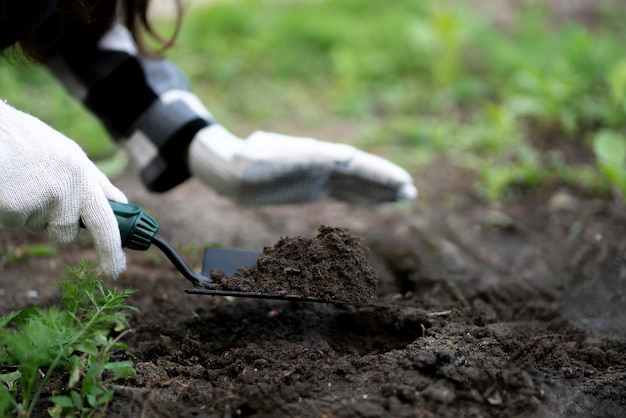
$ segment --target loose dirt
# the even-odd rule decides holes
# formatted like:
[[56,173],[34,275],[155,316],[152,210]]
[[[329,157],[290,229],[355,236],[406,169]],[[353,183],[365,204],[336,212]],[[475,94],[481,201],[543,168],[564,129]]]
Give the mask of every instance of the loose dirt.
[[215,280],[216,284],[206,284],[205,287],[211,289],[284,295],[292,295],[335,303],[354,305],[369,305],[375,301],[377,289],[377,277],[367,260],[360,239],[345,228],[335,228],[323,225],[318,228],[314,237],[310,238],[305,236],[291,237],[283,237],[272,247],[265,248],[255,266],[249,269],[241,268],[231,277],[216,269],[211,272],[211,277]]
[[[297,261],[300,274],[316,263],[314,251],[323,251],[331,266],[323,275],[349,275],[355,283],[370,283],[370,267],[377,280],[376,300],[370,306],[358,306],[189,295],[183,291],[189,284],[157,250],[127,252],[129,269],[112,286],[138,289],[130,301],[141,310],[132,317],[133,332],[126,338],[138,375],[116,383],[116,393],[106,417],[235,417],[419,417],[622,417],[626,412],[626,318],[624,307],[626,296],[626,218],[623,206],[613,201],[591,197],[554,185],[496,208],[472,199],[467,175],[440,163],[418,174],[421,202],[368,209],[327,201],[301,207],[240,208],[193,181],[164,196],[146,194],[131,171],[116,181],[134,201],[161,222],[161,231],[195,268],[201,264],[204,244],[252,250],[265,248],[270,257],[301,244],[310,258]],[[89,234],[83,231],[78,243],[61,248],[57,258],[31,258],[1,266],[0,303],[2,313],[34,304],[58,304],[56,282],[67,264],[95,258]],[[1,247],[45,241],[45,236],[3,230]],[[256,272],[269,282],[276,271]],[[37,416],[46,416],[45,401]]]

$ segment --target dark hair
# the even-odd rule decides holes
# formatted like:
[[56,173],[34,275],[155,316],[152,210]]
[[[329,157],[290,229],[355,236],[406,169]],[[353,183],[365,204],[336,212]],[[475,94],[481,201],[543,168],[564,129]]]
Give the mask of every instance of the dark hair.
[[[119,18],[131,33],[141,52],[148,55],[159,55],[160,51],[172,45],[179,31],[182,17],[182,7],[181,0],[173,0],[177,10],[175,30],[171,37],[163,37],[155,31],[148,18],[150,0],[59,0],[55,10],[49,10],[54,0],[0,0],[0,48],[4,48],[15,42],[28,58],[38,61],[44,60],[49,55],[59,51],[76,49],[93,44],[110,28],[116,18]],[[146,36],[156,40],[161,50],[147,47]]]

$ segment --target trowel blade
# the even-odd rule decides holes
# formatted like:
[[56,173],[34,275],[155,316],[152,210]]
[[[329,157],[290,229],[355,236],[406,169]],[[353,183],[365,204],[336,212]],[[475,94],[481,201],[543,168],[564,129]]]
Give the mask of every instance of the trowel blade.
[[204,257],[202,268],[202,275],[206,277],[211,277],[211,270],[216,269],[221,270],[228,276],[233,276],[237,270],[241,267],[248,269],[254,266],[261,255],[260,252],[241,250],[218,248],[205,248]]
[[[211,278],[211,271],[214,269],[222,270],[227,276],[233,276],[237,270],[241,267],[248,269],[256,265],[257,261],[263,253],[252,251],[227,249],[219,248],[205,248],[202,270],[202,275],[207,278]],[[341,302],[330,301],[312,297],[281,293],[271,293],[249,292],[230,290],[221,290],[198,287],[191,289],[186,289],[185,292],[190,294],[239,297],[296,301],[342,304]]]
[[268,293],[251,292],[207,289],[198,287],[196,288],[185,289],[185,292],[189,294],[207,295],[214,296],[239,297],[259,299],[266,299],[281,300],[305,302],[311,302],[340,305],[344,305],[344,303],[340,301],[332,301],[316,298],[290,294]]

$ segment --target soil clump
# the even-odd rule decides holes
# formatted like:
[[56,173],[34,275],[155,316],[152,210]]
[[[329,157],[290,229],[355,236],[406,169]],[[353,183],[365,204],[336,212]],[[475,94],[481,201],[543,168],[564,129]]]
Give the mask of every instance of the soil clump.
[[249,269],[243,268],[238,269],[233,276],[228,276],[222,271],[215,269],[210,273],[216,283],[203,285],[210,289],[277,294],[295,295],[337,303],[360,306],[372,304],[375,300],[377,292],[377,276],[367,260],[361,238],[353,234],[349,229],[322,225],[318,229],[314,237],[299,236],[295,237],[283,237],[271,247],[265,247],[256,265]]

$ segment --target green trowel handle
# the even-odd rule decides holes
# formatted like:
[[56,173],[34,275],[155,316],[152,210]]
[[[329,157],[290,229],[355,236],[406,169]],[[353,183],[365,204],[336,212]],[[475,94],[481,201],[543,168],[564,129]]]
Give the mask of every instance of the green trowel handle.
[[159,227],[157,222],[149,215],[144,212],[140,206],[133,204],[109,201],[118,222],[122,240],[122,246],[134,250],[146,250],[150,247]]
[[[149,215],[144,212],[140,206],[133,204],[109,201],[117,220],[121,236],[122,246],[134,250],[147,250],[151,245],[159,227],[157,222]],[[81,218],[80,226],[84,228],[85,226]]]

